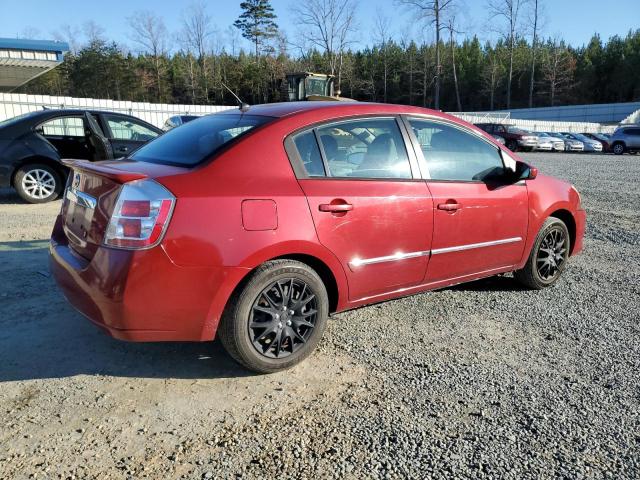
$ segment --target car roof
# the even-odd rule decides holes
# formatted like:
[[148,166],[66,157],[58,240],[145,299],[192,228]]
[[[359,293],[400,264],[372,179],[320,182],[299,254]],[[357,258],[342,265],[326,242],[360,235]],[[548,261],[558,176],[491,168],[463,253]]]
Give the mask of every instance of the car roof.
[[[418,107],[403,105],[349,101],[299,101],[297,102],[287,102],[253,105],[243,110],[243,114],[277,117],[291,116],[319,110],[330,111],[338,116],[352,114],[398,114],[402,113],[411,114],[427,114],[450,118],[450,116],[439,111]],[[239,114],[239,109],[233,108],[217,113],[220,114]]]

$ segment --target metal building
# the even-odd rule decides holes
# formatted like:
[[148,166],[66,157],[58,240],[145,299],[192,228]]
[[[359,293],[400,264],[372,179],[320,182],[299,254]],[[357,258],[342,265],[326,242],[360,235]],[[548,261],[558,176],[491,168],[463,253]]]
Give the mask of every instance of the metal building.
[[65,53],[69,51],[68,43],[54,41],[0,38],[0,92],[9,92],[23,85],[33,79],[54,68],[62,62]]

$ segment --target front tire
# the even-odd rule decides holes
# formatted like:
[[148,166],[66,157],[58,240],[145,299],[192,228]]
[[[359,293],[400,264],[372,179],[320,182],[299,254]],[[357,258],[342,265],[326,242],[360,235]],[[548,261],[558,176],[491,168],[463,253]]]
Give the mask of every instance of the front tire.
[[625,148],[624,144],[620,143],[615,143],[612,148],[613,153],[616,155],[621,155],[625,152]]
[[56,199],[60,194],[63,188],[61,176],[54,168],[44,164],[27,164],[19,168],[14,178],[14,187],[20,197],[28,203],[37,204],[49,202]]
[[550,216],[544,223],[537,236],[528,259],[523,269],[514,272],[515,279],[529,288],[538,290],[550,286],[556,282],[564,270],[569,256],[570,242],[569,232],[565,223],[560,219]]
[[518,147],[518,145],[516,141],[514,140],[508,140],[506,143],[507,148],[513,152],[516,152]]
[[301,262],[284,259],[266,262],[251,275],[240,290],[233,295],[223,315],[218,332],[221,342],[232,358],[250,370],[260,373],[271,373],[289,368],[303,360],[313,352],[320,340],[326,327],[329,310],[328,294],[322,280],[312,268]]

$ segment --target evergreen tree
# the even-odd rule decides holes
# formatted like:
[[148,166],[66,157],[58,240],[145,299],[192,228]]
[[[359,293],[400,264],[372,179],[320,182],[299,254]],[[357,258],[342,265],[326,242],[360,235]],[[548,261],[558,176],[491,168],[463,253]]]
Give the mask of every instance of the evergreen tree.
[[240,5],[243,12],[234,23],[234,26],[242,31],[242,36],[252,42],[255,47],[255,52],[256,60],[259,56],[260,50],[260,45],[264,45],[266,40],[276,37],[278,33],[278,27],[275,21],[276,18],[269,0],[245,0]]

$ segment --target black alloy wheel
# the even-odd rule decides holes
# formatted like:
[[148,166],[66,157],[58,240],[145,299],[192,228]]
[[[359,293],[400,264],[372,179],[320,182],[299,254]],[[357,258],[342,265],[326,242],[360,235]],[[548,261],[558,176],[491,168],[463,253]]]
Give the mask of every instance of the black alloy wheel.
[[311,287],[305,281],[295,278],[285,278],[272,283],[259,294],[254,303],[248,320],[249,324],[249,333],[253,346],[260,354],[270,358],[285,358],[299,350],[308,341],[314,330],[318,312],[316,295]]
[[567,258],[568,248],[568,242],[564,230],[557,226],[547,232],[539,246],[536,257],[536,266],[538,274],[543,281],[548,282],[554,281],[561,271]]

